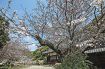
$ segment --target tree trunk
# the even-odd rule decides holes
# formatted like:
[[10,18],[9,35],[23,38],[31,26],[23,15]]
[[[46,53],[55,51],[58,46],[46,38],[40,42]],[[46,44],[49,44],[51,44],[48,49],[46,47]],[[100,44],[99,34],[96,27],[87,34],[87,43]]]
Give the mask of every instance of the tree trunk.
[[62,55],[61,51],[53,46],[55,45],[50,42],[46,40],[43,40],[39,35],[35,35],[35,37],[39,42],[41,46],[47,46],[55,52],[60,55]]

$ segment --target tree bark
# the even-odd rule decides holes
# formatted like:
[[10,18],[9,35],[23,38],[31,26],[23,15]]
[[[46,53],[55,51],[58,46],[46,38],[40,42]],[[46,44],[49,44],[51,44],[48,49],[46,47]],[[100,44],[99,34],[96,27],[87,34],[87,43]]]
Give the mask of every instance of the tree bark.
[[41,46],[47,46],[55,52],[60,55],[62,55],[61,51],[58,49],[54,47],[54,44],[46,40],[43,40],[39,35],[35,35],[35,37],[39,42]]

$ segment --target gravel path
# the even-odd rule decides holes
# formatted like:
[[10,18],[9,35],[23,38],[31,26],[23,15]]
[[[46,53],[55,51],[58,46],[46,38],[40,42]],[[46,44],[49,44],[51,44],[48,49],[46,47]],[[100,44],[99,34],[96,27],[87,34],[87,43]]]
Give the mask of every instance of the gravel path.
[[21,68],[24,69],[55,69],[53,67],[45,66],[41,66],[35,65],[37,66],[32,66],[25,68]]

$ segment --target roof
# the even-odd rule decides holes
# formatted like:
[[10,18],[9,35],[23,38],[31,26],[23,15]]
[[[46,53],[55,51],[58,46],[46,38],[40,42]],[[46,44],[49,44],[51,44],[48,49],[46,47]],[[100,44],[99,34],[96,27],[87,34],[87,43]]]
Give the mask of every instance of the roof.
[[[105,41],[103,40],[99,40],[97,41],[93,39],[89,39],[91,40],[87,40],[80,43],[75,46],[78,47],[83,51],[83,52],[88,54],[89,53],[94,53],[105,52]],[[96,43],[93,43],[94,42]]]
[[48,49],[48,50],[43,52],[43,54],[45,54],[49,53],[54,52],[52,49]]
[[105,46],[104,48],[100,48],[88,50],[84,51],[84,53],[89,54],[90,53],[94,53],[105,52]]

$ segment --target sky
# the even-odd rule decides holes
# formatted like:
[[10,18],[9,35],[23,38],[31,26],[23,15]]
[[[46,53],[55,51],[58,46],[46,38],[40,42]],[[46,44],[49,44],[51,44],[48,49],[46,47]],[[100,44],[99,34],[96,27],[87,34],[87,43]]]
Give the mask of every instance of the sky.
[[[18,15],[21,16],[24,14],[24,9],[26,8],[29,13],[31,13],[32,9],[36,7],[36,0],[12,0],[11,5],[10,5],[12,9],[11,8],[11,12],[15,10],[16,12],[17,10]],[[0,7],[7,7],[8,5],[8,1],[10,0],[0,0]]]
[[[10,7],[11,5],[11,10],[9,11],[10,13],[14,11],[15,10],[20,18],[21,17],[24,15],[24,9],[26,9],[28,13],[31,13],[33,8],[34,8],[38,5],[37,4],[36,0],[12,0],[11,4]],[[37,48],[36,44],[37,42],[32,38],[28,36],[26,36],[26,37],[22,39],[25,41],[30,43],[28,44],[35,43],[33,44],[28,46],[31,51],[33,51]],[[10,0],[0,0],[0,8],[6,8],[8,5],[8,1]],[[40,0],[44,2],[46,1],[44,0]]]

